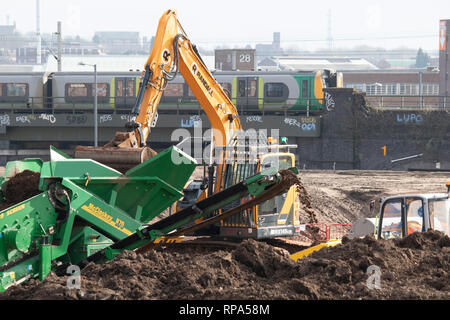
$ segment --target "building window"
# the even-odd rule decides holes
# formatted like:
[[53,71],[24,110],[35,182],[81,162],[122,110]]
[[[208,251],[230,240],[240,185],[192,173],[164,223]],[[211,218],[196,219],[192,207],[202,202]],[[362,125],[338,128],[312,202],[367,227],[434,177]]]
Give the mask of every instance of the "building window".
[[25,97],[27,94],[27,84],[23,83],[10,83],[6,84],[6,95],[9,97]]
[[387,84],[383,85],[384,89],[384,91],[383,89],[384,94],[389,95],[396,95],[397,93],[397,85],[395,84]]
[[418,95],[418,84],[400,84],[400,95]]
[[357,83],[355,84],[346,84],[346,87],[351,88],[352,88],[356,89],[360,91],[364,91],[363,89],[364,85],[361,83]]
[[366,84],[366,91],[367,95],[376,95],[376,91],[377,85],[373,84]]
[[437,84],[428,83],[424,83],[422,86],[422,94],[425,95],[438,95],[439,93],[439,85]]

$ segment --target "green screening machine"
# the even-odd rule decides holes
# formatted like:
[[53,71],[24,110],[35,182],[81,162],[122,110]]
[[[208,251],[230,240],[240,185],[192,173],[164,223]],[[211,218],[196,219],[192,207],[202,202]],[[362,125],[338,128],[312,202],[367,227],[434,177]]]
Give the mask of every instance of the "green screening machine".
[[[29,159],[7,162],[4,177],[0,178],[1,187],[0,198],[0,247],[0,291],[31,278],[45,279],[51,271],[58,272],[72,265],[85,266],[88,262],[102,263],[113,259],[124,250],[135,250],[141,253],[164,238],[179,236],[218,222],[222,219],[240,212],[284,192],[296,181],[291,177],[297,173],[295,168],[279,171],[272,169],[255,175],[153,224],[151,221],[183,196],[183,188],[197,165],[196,161],[176,147],[171,147],[128,171],[124,174],[91,159],[72,159],[52,147],[50,161],[45,162],[40,159]],[[32,172],[36,178],[36,191],[34,195],[11,205],[5,195],[9,185],[17,175],[25,172]],[[230,209],[231,203],[239,203]]]

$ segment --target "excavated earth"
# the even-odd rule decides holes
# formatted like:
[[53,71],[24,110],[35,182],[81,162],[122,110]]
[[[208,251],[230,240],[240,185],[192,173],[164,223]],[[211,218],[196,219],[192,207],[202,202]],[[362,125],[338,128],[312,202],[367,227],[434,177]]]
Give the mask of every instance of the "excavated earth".
[[[102,265],[89,264],[81,273],[81,289],[69,289],[67,285],[68,276],[58,276],[53,273],[43,282],[32,280],[9,289],[0,295],[0,299],[252,299],[256,300],[265,299],[450,299],[450,238],[435,230],[424,233],[415,233],[402,240],[376,240],[368,236],[362,239],[343,239],[343,244],[318,251],[305,258],[295,262],[289,258],[289,253],[275,242],[244,241],[235,247],[219,248],[179,245],[162,247],[141,255],[131,252],[125,252],[116,259]],[[380,171],[303,171],[300,176],[302,181],[301,194],[303,200],[301,220],[306,223],[315,221],[333,223],[348,223],[358,218],[373,215],[368,209],[368,202],[383,195],[407,192],[444,192],[447,175],[442,173],[385,172]],[[367,271],[373,268],[379,268],[379,284],[376,276]]]
[[[133,252],[125,252],[116,259],[103,265],[91,264],[81,271],[81,289],[67,289],[67,278],[52,274],[43,282],[32,280],[22,285],[10,288],[7,292],[0,294],[0,299],[220,299],[248,299],[252,300],[273,299],[450,299],[450,238],[437,231],[429,231],[425,233],[415,233],[402,240],[376,240],[368,236],[362,239],[344,240],[342,245],[322,249],[297,262],[290,259],[287,251],[256,240],[246,240],[232,250],[217,250],[202,248],[174,247],[151,251],[144,255],[138,255]],[[379,287],[373,274],[367,273],[369,266],[379,266]]]
[[300,172],[301,180],[311,199],[311,203],[318,221],[328,223],[350,223],[362,217],[375,217],[379,208],[379,202],[375,201],[375,211],[370,213],[369,202],[384,196],[406,193],[431,193],[436,192],[443,193],[447,191],[445,184],[450,178],[450,172],[423,172],[387,171],[375,170],[371,171],[357,170],[334,171],[330,170],[308,170]]
[[6,181],[2,187],[3,199],[3,203],[0,204],[0,210],[5,209],[13,205],[21,202],[40,193],[38,188],[40,176],[38,172],[28,170],[24,170],[10,178],[8,181]]

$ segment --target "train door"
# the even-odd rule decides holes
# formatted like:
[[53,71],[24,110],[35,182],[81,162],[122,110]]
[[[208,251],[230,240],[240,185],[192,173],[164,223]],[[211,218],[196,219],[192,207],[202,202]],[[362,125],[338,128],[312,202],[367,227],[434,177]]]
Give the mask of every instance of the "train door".
[[239,109],[243,108],[247,110],[258,109],[258,94],[259,90],[258,81],[258,77],[237,77],[237,81],[236,85],[237,89],[236,92],[236,103]]
[[116,77],[115,80],[115,94],[110,96],[115,97],[114,101],[115,107],[119,109],[131,109],[134,105],[136,100],[137,82],[135,77]]
[[311,84],[311,80],[310,78],[306,78],[301,80],[301,95],[302,105],[306,105],[311,102],[312,101],[310,101],[312,97],[311,92],[312,87]]

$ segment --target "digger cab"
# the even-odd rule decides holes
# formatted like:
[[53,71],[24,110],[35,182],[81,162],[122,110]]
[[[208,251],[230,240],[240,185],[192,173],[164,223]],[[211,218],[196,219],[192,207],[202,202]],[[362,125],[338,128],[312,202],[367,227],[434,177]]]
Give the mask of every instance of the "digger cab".
[[381,200],[379,220],[376,226],[376,233],[378,238],[386,239],[397,238],[401,238],[416,232],[424,232],[430,229],[438,230],[450,236],[450,200],[449,195],[444,193],[440,194],[409,194],[382,198]]
[[[275,197],[260,204],[255,207],[250,211],[237,215],[232,218],[222,221],[220,228],[221,235],[231,237],[271,238],[276,237],[293,236],[298,228],[299,223],[299,211],[300,205],[298,195],[295,187],[291,187],[287,192]],[[267,145],[257,147],[258,160],[256,167],[256,172],[260,172],[272,168],[279,170],[283,170],[295,167],[295,154],[291,153],[291,149],[297,148],[297,145],[289,145],[285,143],[278,144],[278,142],[269,138]]]

